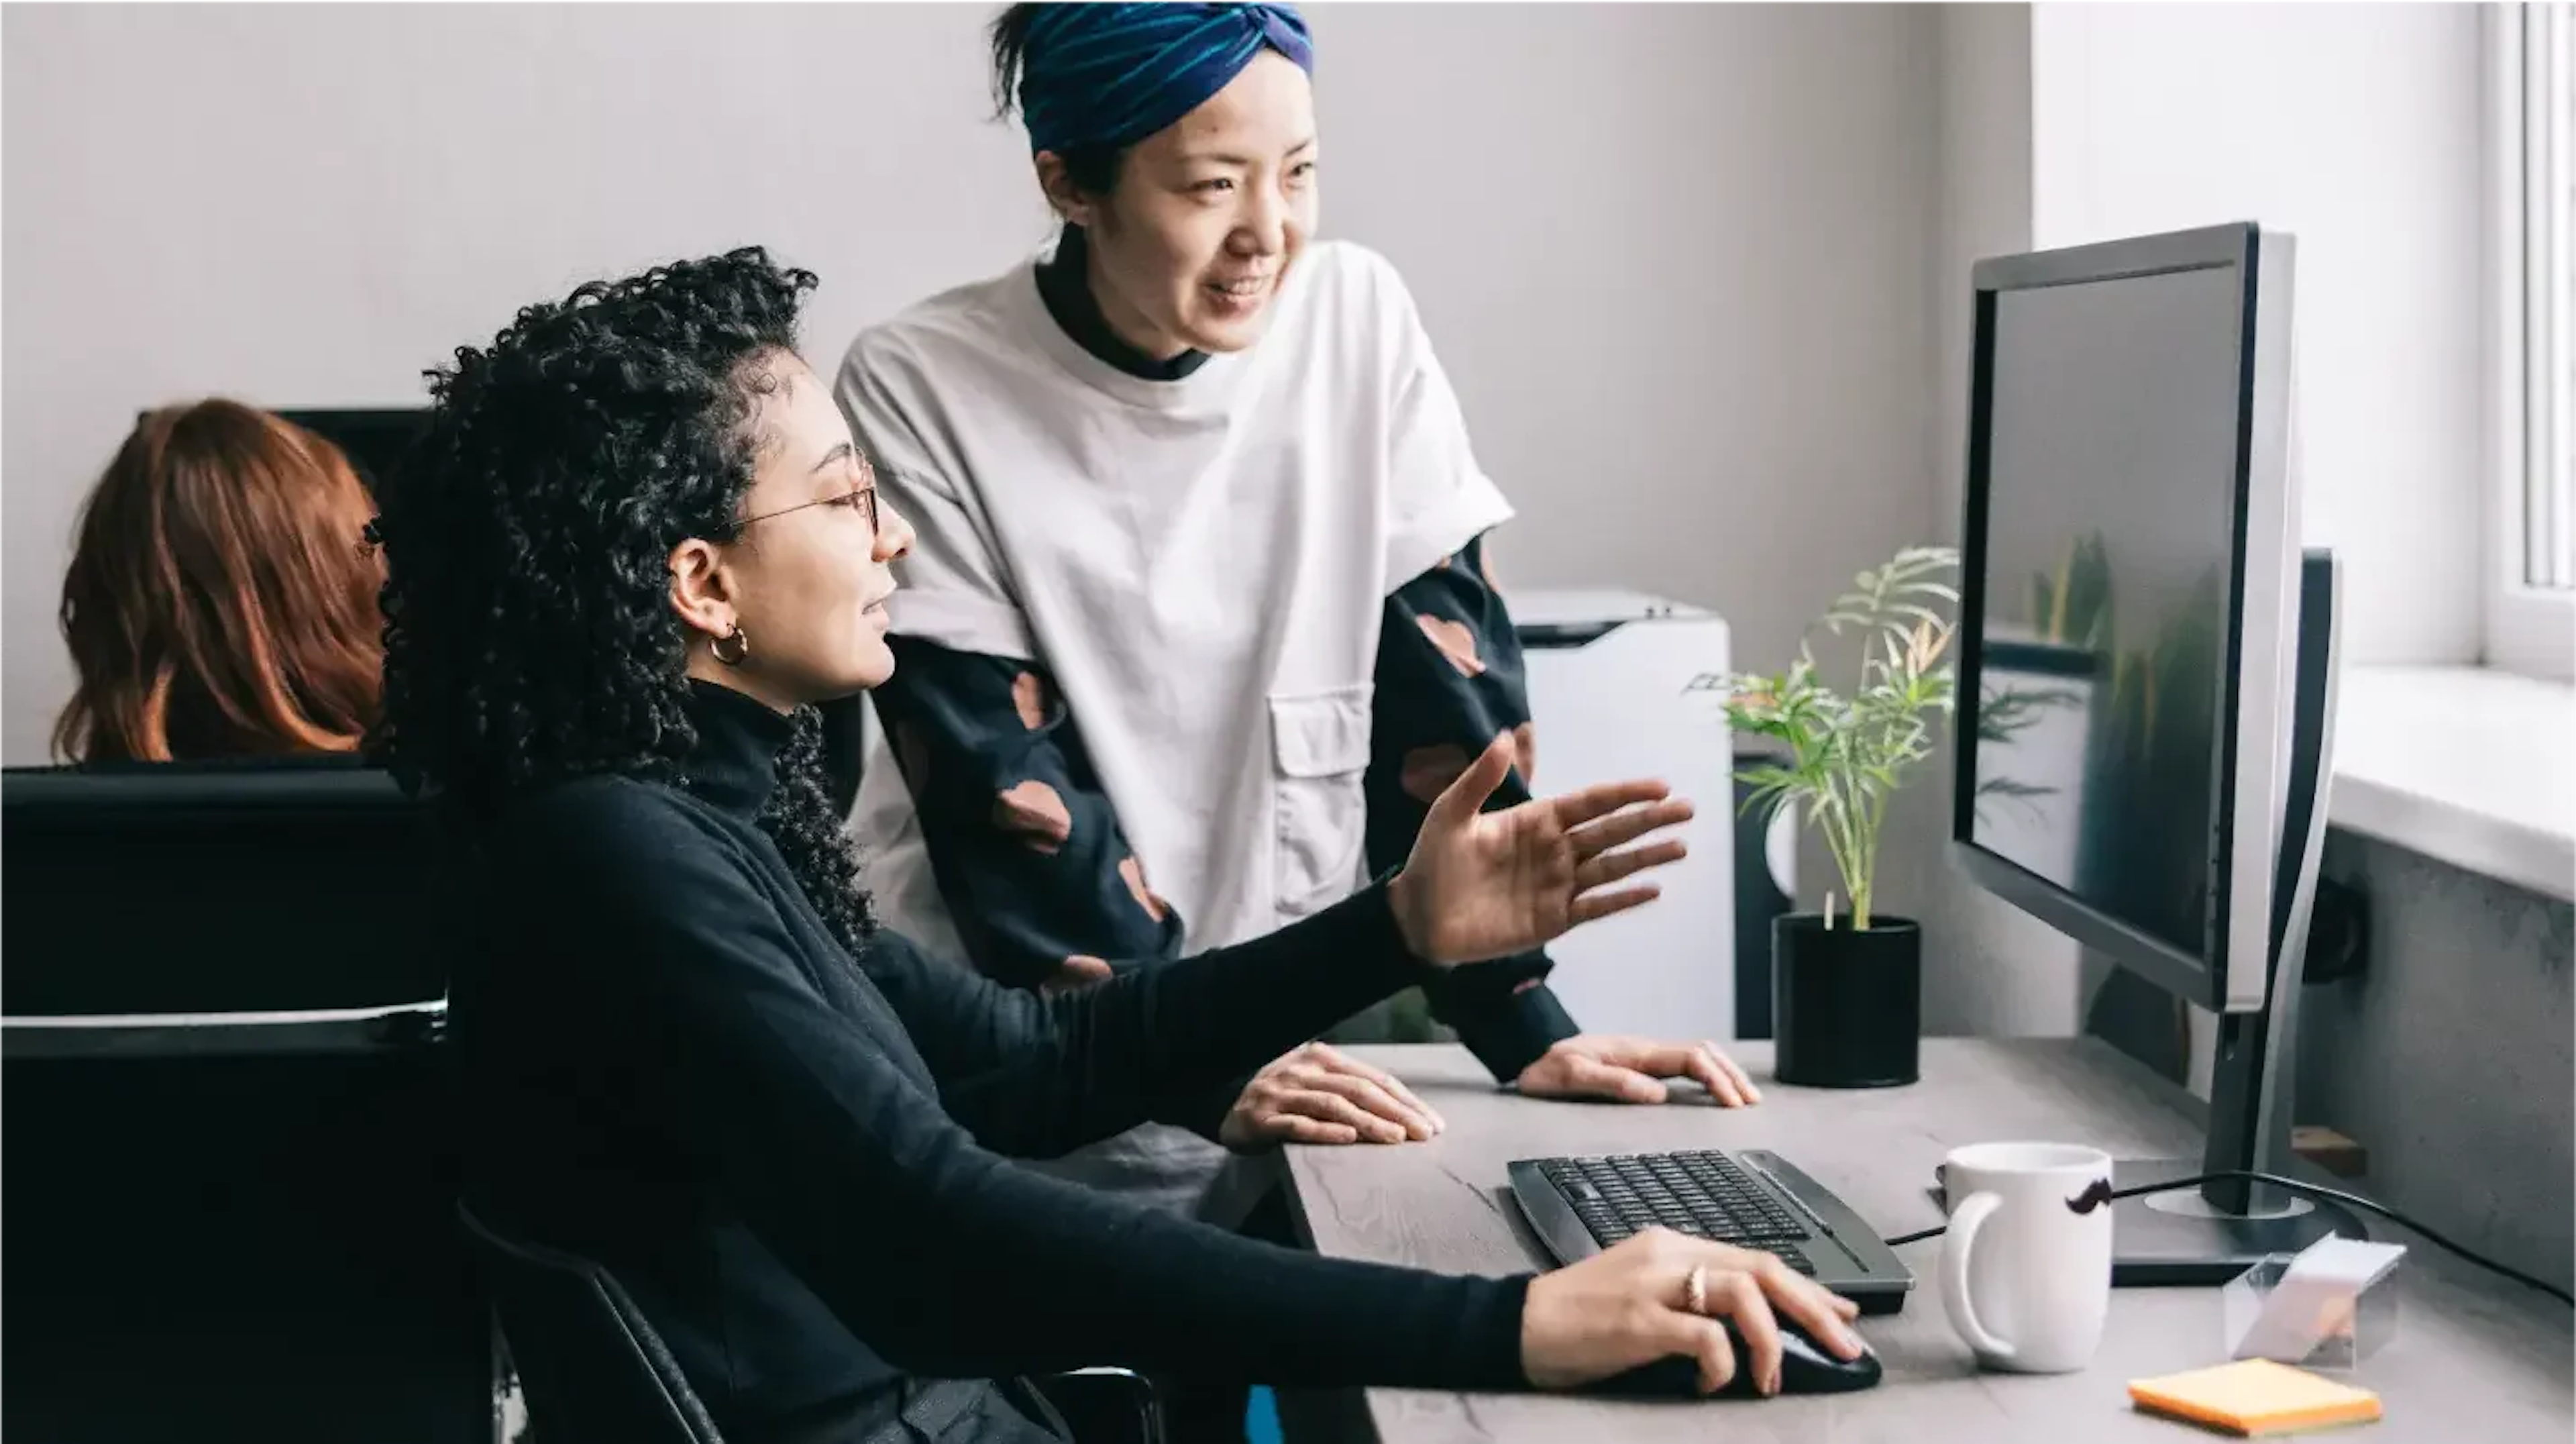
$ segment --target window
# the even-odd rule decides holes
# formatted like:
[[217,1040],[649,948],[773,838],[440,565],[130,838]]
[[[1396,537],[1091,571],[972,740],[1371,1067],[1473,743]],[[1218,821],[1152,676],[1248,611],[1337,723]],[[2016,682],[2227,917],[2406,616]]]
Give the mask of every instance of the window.
[[2576,674],[2576,6],[2547,3],[2494,7],[2497,146],[2497,439],[2486,651],[2488,663],[2514,671],[2563,678]]

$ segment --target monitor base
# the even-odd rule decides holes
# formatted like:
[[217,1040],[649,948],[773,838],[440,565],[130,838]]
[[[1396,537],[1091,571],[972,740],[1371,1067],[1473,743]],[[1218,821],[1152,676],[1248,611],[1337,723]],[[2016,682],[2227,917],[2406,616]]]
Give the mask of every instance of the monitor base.
[[[2118,1199],[2114,1205],[2114,1287],[2217,1286],[2245,1272],[2266,1256],[2295,1254],[2330,1235],[2365,1240],[2369,1235],[2358,1219],[2339,1205],[2290,1195],[2279,1189],[2257,1187],[2250,1217],[2220,1213],[2194,1188]],[[2125,1189],[2167,1179],[2191,1178],[2204,1171],[2199,1160],[2117,1160],[2114,1164],[2114,1188]]]

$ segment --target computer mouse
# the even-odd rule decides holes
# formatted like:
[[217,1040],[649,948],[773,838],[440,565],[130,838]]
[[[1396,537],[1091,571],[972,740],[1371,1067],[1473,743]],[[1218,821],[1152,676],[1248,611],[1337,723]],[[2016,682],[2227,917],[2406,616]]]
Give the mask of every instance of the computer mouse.
[[[1733,1320],[1721,1320],[1739,1365],[1733,1379],[1714,1395],[1701,1396],[1697,1360],[1671,1355],[1590,1385],[1590,1392],[1630,1397],[1759,1398],[1747,1360],[1751,1357]],[[1849,1392],[1870,1388],[1880,1382],[1882,1371],[1878,1357],[1866,1351],[1853,1361],[1840,1360],[1817,1344],[1802,1328],[1785,1319],[1778,1324],[1782,1341],[1781,1390],[1782,1395]]]

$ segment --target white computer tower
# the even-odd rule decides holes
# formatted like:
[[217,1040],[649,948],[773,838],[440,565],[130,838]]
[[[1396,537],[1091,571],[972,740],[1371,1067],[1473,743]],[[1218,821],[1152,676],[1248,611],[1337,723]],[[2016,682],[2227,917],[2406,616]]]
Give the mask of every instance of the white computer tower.
[[1691,855],[1658,875],[1664,895],[1652,905],[1584,928],[1550,946],[1557,967],[1550,984],[1586,1030],[1724,1041],[1737,1037],[1734,784],[1730,734],[1714,695],[1690,691],[1694,678],[1727,671],[1732,664],[1728,626],[1708,611],[1627,590],[1513,590],[1508,600],[1524,649],[1536,747],[1536,786],[1542,795],[1640,775],[1661,778],[1698,805],[1686,833]]

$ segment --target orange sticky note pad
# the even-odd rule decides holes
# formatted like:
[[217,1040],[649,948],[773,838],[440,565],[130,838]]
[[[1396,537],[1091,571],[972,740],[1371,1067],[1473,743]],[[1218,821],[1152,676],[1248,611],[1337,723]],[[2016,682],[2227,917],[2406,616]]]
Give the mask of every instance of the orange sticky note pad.
[[2131,1383],[2128,1390],[2137,1408],[2248,1437],[2379,1420],[2381,1400],[2369,1390],[2344,1385],[2287,1365],[2257,1359]]

